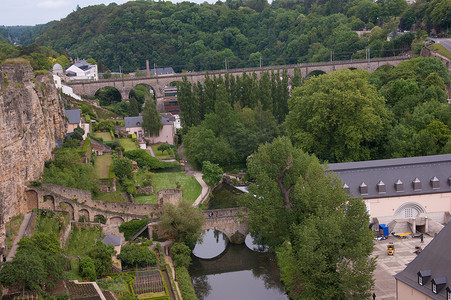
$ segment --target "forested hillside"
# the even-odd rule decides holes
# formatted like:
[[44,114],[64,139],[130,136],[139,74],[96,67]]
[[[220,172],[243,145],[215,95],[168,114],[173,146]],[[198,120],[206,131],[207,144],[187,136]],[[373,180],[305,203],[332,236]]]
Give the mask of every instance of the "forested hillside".
[[[338,1],[289,1],[285,0],[273,1],[271,5],[261,0],[233,1],[197,4],[186,2],[174,4],[170,2],[132,1],[122,5],[112,4],[85,7],[70,14],[65,19],[34,28],[28,32],[24,32],[22,42],[30,43],[35,40],[39,45],[49,46],[62,55],[66,48],[72,57],[93,58],[106,68],[117,71],[121,65],[124,71],[129,72],[144,68],[146,59],[160,66],[172,66],[176,71],[216,69],[224,68],[226,60],[230,68],[258,66],[261,58],[264,65],[329,60],[332,52],[335,60],[365,57],[365,48],[371,48],[371,57],[395,55],[410,49],[415,34],[403,34],[387,42],[387,34],[396,30],[400,22],[404,30],[413,27],[437,33],[446,29],[450,21],[448,0],[420,1],[409,8],[404,0],[390,0],[374,2],[370,0]],[[373,29],[370,37],[360,37],[353,30]],[[45,31],[41,36],[40,31]]]

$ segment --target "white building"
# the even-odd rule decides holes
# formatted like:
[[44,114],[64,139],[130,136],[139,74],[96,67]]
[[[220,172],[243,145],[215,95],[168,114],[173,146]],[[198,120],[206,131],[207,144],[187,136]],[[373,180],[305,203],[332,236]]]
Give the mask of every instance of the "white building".
[[87,60],[79,60],[81,61],[77,62],[71,66],[67,69],[66,70],[66,76],[68,80],[98,80],[98,72],[97,65],[92,65],[85,61]]

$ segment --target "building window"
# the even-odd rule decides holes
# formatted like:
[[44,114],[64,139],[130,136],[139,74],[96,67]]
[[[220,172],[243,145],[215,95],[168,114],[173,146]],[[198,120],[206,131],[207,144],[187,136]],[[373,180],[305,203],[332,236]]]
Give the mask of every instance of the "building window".
[[364,183],[366,182],[362,182],[359,187],[359,191],[361,195],[368,195],[368,186]]
[[420,191],[422,189],[422,185],[420,180],[417,178],[415,178],[413,182],[413,187],[414,191]]
[[384,182],[383,181],[379,181],[379,184],[378,182],[377,187],[378,193],[386,193],[386,187]]
[[418,284],[422,286],[423,284],[423,279],[421,275],[418,275]]
[[343,186],[344,191],[349,194],[350,192],[350,187],[345,183]]
[[435,283],[432,283],[432,292],[436,294],[437,294],[437,287]]
[[404,191],[403,187],[403,183],[399,178],[395,183],[395,188],[396,192],[402,192]]
[[431,179],[431,183],[432,189],[439,189],[440,187],[440,183],[439,179],[435,176]]
[[451,286],[448,286],[446,290],[447,292],[447,300],[451,300]]

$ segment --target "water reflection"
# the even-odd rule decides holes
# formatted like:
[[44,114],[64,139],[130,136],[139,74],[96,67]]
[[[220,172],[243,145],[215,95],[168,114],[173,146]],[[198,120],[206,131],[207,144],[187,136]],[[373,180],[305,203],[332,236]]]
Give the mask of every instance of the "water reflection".
[[263,245],[258,242],[258,238],[257,238],[253,236],[250,233],[246,236],[245,241],[245,245],[250,249],[254,251],[264,253],[262,252],[267,252],[269,248],[267,245]]
[[192,278],[197,297],[201,300],[244,299],[248,300],[259,299],[288,299],[285,293],[283,286],[280,281],[280,274],[273,253],[260,253],[252,251],[243,244],[239,245],[230,244],[224,252],[219,256],[213,259],[205,260],[194,257],[189,271]]
[[210,259],[216,257],[222,253],[223,253],[229,243],[228,237],[219,231],[215,230],[209,230],[204,231],[201,240],[199,240],[192,252],[196,257],[203,259]]

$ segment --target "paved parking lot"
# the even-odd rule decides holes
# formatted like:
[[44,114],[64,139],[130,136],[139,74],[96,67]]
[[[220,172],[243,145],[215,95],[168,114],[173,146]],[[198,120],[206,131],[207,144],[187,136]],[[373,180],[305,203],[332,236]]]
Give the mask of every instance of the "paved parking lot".
[[[409,262],[410,262],[416,257],[415,250],[415,246],[420,246],[424,249],[427,244],[432,240],[432,237],[424,235],[424,243],[421,243],[420,238],[409,238],[403,239],[391,236],[386,240],[378,241],[374,241],[375,245],[372,255],[378,257],[376,269],[374,273],[375,283],[375,287],[374,291],[377,300],[383,299],[386,300],[396,300],[396,291],[395,280],[393,276],[403,270]],[[390,242],[394,243],[395,247],[395,252],[393,256],[387,256],[387,244]]]

